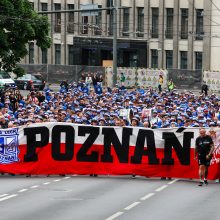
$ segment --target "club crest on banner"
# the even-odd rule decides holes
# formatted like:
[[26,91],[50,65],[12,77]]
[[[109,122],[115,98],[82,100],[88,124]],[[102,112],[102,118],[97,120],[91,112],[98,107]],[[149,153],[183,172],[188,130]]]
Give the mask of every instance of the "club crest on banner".
[[9,164],[20,161],[19,160],[18,156],[19,152],[18,145],[19,145],[18,140],[18,128],[12,128],[14,129],[0,130],[0,164]]

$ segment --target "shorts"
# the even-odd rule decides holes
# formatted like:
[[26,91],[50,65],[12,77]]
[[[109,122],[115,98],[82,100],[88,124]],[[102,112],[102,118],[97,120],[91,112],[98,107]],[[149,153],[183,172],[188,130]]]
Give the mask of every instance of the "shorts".
[[207,155],[198,155],[198,161],[199,165],[211,166],[210,165],[211,159],[207,159],[206,156]]

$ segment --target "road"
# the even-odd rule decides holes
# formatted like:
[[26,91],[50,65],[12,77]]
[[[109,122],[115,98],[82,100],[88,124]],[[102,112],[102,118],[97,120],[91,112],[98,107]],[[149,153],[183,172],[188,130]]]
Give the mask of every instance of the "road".
[[179,220],[186,219],[188,220],[219,219],[220,213],[219,205],[220,191],[220,183],[211,182],[208,186],[201,187],[197,186],[197,181],[189,180],[171,180],[149,179],[140,176],[133,180],[130,176],[101,176],[97,177],[83,176],[68,176],[64,177],[56,176],[51,177],[37,176],[27,178],[23,176],[6,176],[0,176],[0,211],[1,215],[0,219],[7,220],[22,220],[26,219],[31,220],[46,220],[50,219],[57,220],[111,220],[115,219],[120,220],[167,220]]

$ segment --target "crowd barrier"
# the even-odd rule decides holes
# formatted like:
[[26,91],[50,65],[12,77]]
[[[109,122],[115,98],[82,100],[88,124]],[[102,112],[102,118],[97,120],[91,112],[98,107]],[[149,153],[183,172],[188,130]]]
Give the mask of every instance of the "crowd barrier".
[[[158,87],[158,83],[159,77],[161,74],[163,77],[163,88],[167,88],[168,72],[167,70],[157,70],[153,69],[137,68],[123,68],[119,67],[117,70],[117,81],[118,85],[120,85],[120,81],[121,73],[123,73],[125,77],[125,79],[124,86],[129,88],[130,87],[136,87],[138,86],[146,88],[147,87],[157,88]],[[109,68],[106,68],[105,74],[105,78],[106,84],[109,88],[113,86],[113,70],[110,66]]]
[[[129,175],[134,174],[149,177],[163,177],[161,176],[180,178],[198,178],[198,162],[194,160],[194,151],[195,141],[199,134],[199,128],[161,129],[154,130],[137,127],[105,127],[83,126],[70,123],[45,123],[43,124],[34,124],[30,126],[0,130],[0,172],[19,174],[78,174]],[[220,154],[219,141],[216,142],[215,151],[212,159],[209,174],[209,179],[215,179],[220,178]],[[215,140],[218,140],[220,130],[215,131]]]
[[205,81],[209,88],[209,90],[214,91],[220,91],[220,72],[216,72],[212,71],[214,72],[209,71],[205,71],[203,74],[203,81]]
[[[117,72],[117,81],[120,85],[120,74],[123,72],[126,78],[125,83],[124,83],[126,87],[136,87],[136,86],[157,88],[159,75],[163,75],[164,80],[162,88],[167,89],[167,81],[172,78],[174,83],[178,89],[200,90],[203,82],[205,81],[209,87],[209,91],[220,91],[220,72],[215,71],[211,71],[193,70],[171,69],[164,70],[164,69],[137,68],[118,67]],[[45,80],[49,83],[60,83],[64,78],[69,82],[78,81],[80,78],[83,71],[86,75],[89,72],[93,73],[94,72],[104,75],[104,85],[111,87],[113,86],[113,68],[111,67],[92,66],[74,65],[63,65],[41,64],[21,64],[25,71],[31,73],[40,73],[44,76]]]

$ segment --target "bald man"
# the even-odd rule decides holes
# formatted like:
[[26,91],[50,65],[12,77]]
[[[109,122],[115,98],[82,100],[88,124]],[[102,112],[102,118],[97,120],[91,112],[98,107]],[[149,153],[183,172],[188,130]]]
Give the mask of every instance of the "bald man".
[[203,128],[202,127],[199,131],[200,135],[196,140],[195,157],[196,160],[198,160],[199,166],[199,175],[200,179],[199,186],[203,186],[204,182],[207,186],[208,184],[207,180],[208,172],[208,167],[210,166],[210,162],[212,157],[212,154],[214,150],[214,145],[211,136],[210,136],[206,134],[206,130]]

